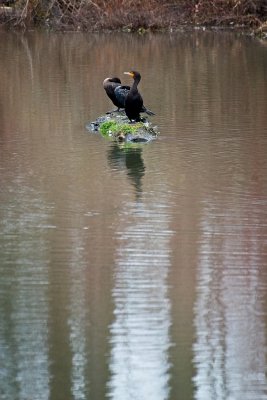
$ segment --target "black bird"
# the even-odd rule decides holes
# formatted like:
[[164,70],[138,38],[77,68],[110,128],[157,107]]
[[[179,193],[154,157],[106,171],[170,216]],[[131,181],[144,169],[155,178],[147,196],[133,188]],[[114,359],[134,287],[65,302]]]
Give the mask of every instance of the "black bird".
[[[124,109],[125,107],[125,102],[126,98],[130,91],[130,86],[125,85],[121,85],[121,81],[118,77],[114,77],[112,78],[106,78],[103,82],[103,86],[108,96],[117,108],[117,109],[113,111],[120,111],[120,109]],[[149,115],[156,115],[151,111],[145,108],[147,107],[142,106],[141,112],[147,113]]]
[[149,110],[144,107],[143,102],[142,96],[140,94],[137,87],[141,79],[141,76],[139,72],[135,71],[131,71],[129,72],[124,72],[124,74],[130,75],[134,80],[134,81],[125,99],[125,112],[128,117],[131,121],[137,121],[135,122],[141,121],[140,114],[141,112],[145,112],[149,115],[156,115],[151,111]]
[[118,109],[114,111],[119,111],[120,109],[125,107],[124,102],[125,104],[125,100],[126,94],[124,93],[125,89],[127,93],[129,92],[130,88],[129,86],[123,86],[121,85],[121,81],[118,77],[114,77],[112,78],[106,78],[103,82],[103,86],[106,92],[106,93],[113,103],[117,108]]

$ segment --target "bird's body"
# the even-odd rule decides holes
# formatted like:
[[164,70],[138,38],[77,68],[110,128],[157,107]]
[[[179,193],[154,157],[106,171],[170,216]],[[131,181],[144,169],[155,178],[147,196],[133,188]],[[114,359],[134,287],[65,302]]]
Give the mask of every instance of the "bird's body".
[[115,93],[115,89],[120,86],[121,86],[121,81],[119,78],[115,77],[111,78],[106,78],[103,82],[103,86],[105,90],[107,95],[118,109],[119,110],[120,108],[124,108],[124,103],[122,103],[120,99],[118,99]]
[[141,74],[136,71],[133,71],[129,72],[125,72],[125,74],[127,74],[131,76],[134,80],[129,92],[126,97],[125,102],[125,112],[128,118],[132,121],[136,121],[136,122],[140,121],[140,113],[142,109],[143,105],[143,100],[138,90],[138,85],[141,79]]
[[116,101],[117,99],[118,104],[120,104],[120,108],[125,108],[125,100],[130,90],[130,86],[120,85],[116,87],[114,91],[114,95],[116,96]]
[[137,121],[135,122],[141,121],[140,114],[141,112],[145,112],[149,115],[155,115],[152,111],[148,110],[143,104],[143,100],[141,95],[138,90],[138,85],[141,79],[141,76],[139,72],[135,71],[131,71],[129,72],[125,72],[125,74],[130,75],[134,80],[134,81],[125,99],[125,112],[130,121]]

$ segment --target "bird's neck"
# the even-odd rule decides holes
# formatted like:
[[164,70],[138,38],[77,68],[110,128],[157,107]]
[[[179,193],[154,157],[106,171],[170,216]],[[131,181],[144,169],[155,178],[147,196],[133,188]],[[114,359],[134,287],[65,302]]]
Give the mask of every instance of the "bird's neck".
[[138,78],[136,79],[135,79],[131,88],[131,91],[137,91],[137,87],[140,81],[140,79]]

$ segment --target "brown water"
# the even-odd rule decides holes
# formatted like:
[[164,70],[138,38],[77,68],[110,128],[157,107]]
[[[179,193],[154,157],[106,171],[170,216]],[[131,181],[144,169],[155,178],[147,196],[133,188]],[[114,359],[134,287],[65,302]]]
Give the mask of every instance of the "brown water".
[[[0,398],[4,400],[178,400],[258,400],[267,399],[267,112],[267,46],[251,38],[227,33],[196,32],[187,34],[144,36],[29,33],[25,35],[0,32],[0,376]],[[101,87],[104,77],[121,74],[131,68],[139,69],[143,77],[140,87],[146,106],[158,114],[152,119],[162,132],[154,143],[126,148],[86,130],[86,124],[113,107]]]

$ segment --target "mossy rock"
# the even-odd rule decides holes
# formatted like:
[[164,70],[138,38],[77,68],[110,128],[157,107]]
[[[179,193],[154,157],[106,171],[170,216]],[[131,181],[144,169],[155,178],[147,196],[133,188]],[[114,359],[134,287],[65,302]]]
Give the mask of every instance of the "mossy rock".
[[151,124],[151,122],[144,118],[143,118],[141,122],[131,123],[123,111],[107,113],[106,115],[98,117],[96,121],[90,123],[90,130],[100,132],[103,137],[110,138],[120,142],[144,143],[156,139],[159,133],[156,127]]

